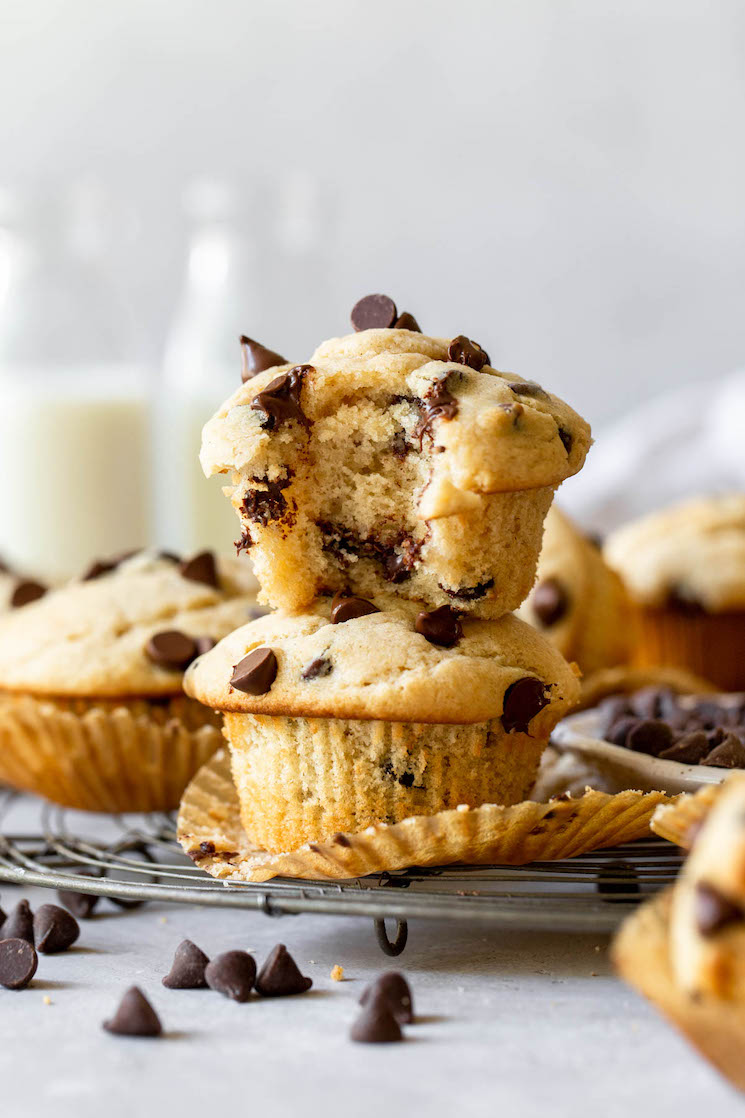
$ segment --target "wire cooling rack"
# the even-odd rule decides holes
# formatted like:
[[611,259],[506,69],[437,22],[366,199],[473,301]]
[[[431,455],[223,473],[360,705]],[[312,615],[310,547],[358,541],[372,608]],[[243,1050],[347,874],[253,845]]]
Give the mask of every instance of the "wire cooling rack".
[[[0,793],[0,880],[11,884],[64,889],[113,897],[124,903],[153,901],[251,909],[273,916],[307,913],[373,917],[379,945],[386,954],[399,955],[406,945],[409,919],[479,920],[500,928],[603,933],[611,932],[635,905],[674,880],[681,862],[680,851],[662,839],[650,838],[558,862],[537,862],[521,867],[500,866],[416,868],[341,882],[325,882],[279,878],[263,883],[222,884],[211,878],[183,854],[176,840],[175,819],[167,815],[90,817],[39,803],[31,816],[39,828],[14,830],[8,820],[16,795],[7,790]],[[385,924],[386,919],[396,920],[396,932],[390,939]]]

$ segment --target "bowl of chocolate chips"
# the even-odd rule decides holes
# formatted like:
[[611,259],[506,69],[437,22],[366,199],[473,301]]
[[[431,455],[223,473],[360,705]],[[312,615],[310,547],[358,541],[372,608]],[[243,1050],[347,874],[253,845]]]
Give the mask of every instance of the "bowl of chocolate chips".
[[596,706],[567,717],[555,728],[551,742],[562,752],[571,751],[602,775],[606,786],[616,792],[629,787],[645,791],[659,790],[674,794],[694,791],[703,785],[720,783],[732,769],[745,769],[745,693],[698,696],[677,694],[666,688],[648,687],[629,694],[609,696]]

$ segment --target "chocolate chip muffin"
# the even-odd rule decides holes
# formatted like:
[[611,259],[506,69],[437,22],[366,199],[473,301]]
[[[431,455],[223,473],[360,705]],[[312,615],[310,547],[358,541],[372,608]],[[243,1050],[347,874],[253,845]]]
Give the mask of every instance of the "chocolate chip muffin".
[[207,551],[184,562],[173,556],[140,553],[96,563],[82,578],[0,618],[0,780],[67,806],[96,811],[166,810],[175,807],[188,780],[220,744],[219,719],[182,694],[183,671],[193,659],[256,613],[253,576],[242,561],[219,562]]
[[670,928],[670,951],[672,967],[677,983],[689,994],[697,998],[745,1001],[745,774],[736,774],[728,779],[704,823],[673,891]]
[[241,627],[189,667],[184,681],[187,694],[223,713],[243,825],[251,839],[268,851],[285,851],[344,832],[357,833],[373,823],[395,823],[414,815],[430,815],[459,805],[510,804],[523,800],[534,781],[539,759],[553,727],[579,696],[577,677],[557,651],[534,630],[510,614],[496,621],[460,618],[447,606],[428,611],[418,604],[390,595],[368,600],[338,596],[321,598],[304,614],[275,613]]
[[568,660],[576,662],[585,675],[626,662],[631,654],[631,607],[621,579],[605,562],[597,544],[582,533],[565,514],[554,505],[547,515],[536,583],[527,599],[518,610],[518,615],[541,631]]
[[360,302],[352,313],[357,333],[322,343],[306,364],[265,366],[276,358],[245,339],[245,382],[204,428],[201,460],[205,473],[230,475],[229,493],[241,524],[240,547],[249,549],[266,603],[288,611],[305,610],[318,594],[340,592],[370,596],[386,593],[421,602],[430,609],[451,604],[466,614],[493,619],[518,606],[532,586],[545,516],[557,485],[582,467],[590,442],[589,426],[563,402],[532,381],[492,368],[484,348],[464,336],[438,338],[422,335],[411,316],[398,316],[391,300],[376,295]]
[[636,636],[633,661],[637,666],[666,665],[688,669],[730,691],[745,690],[745,494],[731,494],[688,502],[652,515],[621,529],[608,538],[604,551],[607,562],[620,574],[635,604]]

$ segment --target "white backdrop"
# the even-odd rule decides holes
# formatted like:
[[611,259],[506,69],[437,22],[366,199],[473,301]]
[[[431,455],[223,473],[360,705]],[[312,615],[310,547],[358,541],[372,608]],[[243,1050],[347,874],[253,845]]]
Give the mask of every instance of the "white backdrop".
[[[245,329],[298,359],[305,356],[318,338],[346,330],[348,309],[358,295],[374,288],[389,291],[433,332],[468,332],[486,344],[498,364],[551,384],[596,423],[609,420],[668,385],[716,377],[743,360],[742,289],[745,267],[745,7],[737,0],[458,0],[314,0],[1,0],[0,54],[0,176],[10,183],[42,180],[51,186],[83,173],[102,179],[130,211],[111,261],[137,308],[144,343],[157,353],[179,284],[184,230],[178,203],[185,181],[195,174],[224,174],[240,185],[258,244],[261,299],[247,309]],[[308,178],[321,189],[322,242],[303,271],[274,240],[283,196]]]

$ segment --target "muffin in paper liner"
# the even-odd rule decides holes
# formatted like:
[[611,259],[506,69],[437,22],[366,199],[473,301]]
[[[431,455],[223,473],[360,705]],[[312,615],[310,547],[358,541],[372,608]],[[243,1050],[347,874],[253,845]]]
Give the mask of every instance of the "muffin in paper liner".
[[701,826],[721,793],[722,784],[704,785],[694,794],[682,795],[673,803],[661,805],[654,812],[650,826],[654,833],[686,850],[690,850]]
[[184,696],[150,699],[114,700],[62,699],[6,694],[0,696],[0,780],[73,809],[110,812],[144,812],[176,809],[182,792],[192,777],[213,754],[222,741],[219,716]]
[[670,953],[670,924],[674,887],[670,887],[642,905],[624,922],[613,944],[612,953],[613,962],[621,977],[657,1007],[717,1069],[741,1090],[745,1091],[745,1004],[721,999],[696,999],[678,986],[674,979]]
[[444,865],[453,863],[518,865],[538,860],[555,860],[575,856],[597,848],[619,844],[648,834],[650,817],[656,806],[669,800],[664,793],[627,791],[614,796],[589,789],[579,799],[561,798],[542,804],[526,801],[510,807],[488,804],[476,808],[460,807],[428,816],[414,816],[394,825],[376,824],[357,834],[336,833],[329,842],[308,844],[288,853],[270,854],[256,846],[243,828],[227,752],[221,749],[199,772],[185,791],[178,817],[178,841],[197,866],[224,882],[262,882],[276,876],[321,880],[353,878],[415,866]]
[[738,691],[745,688],[745,609],[711,613],[668,607],[655,608],[639,605],[636,616],[636,640],[634,646],[634,665],[641,668],[664,665],[690,671],[710,679],[724,691]]

